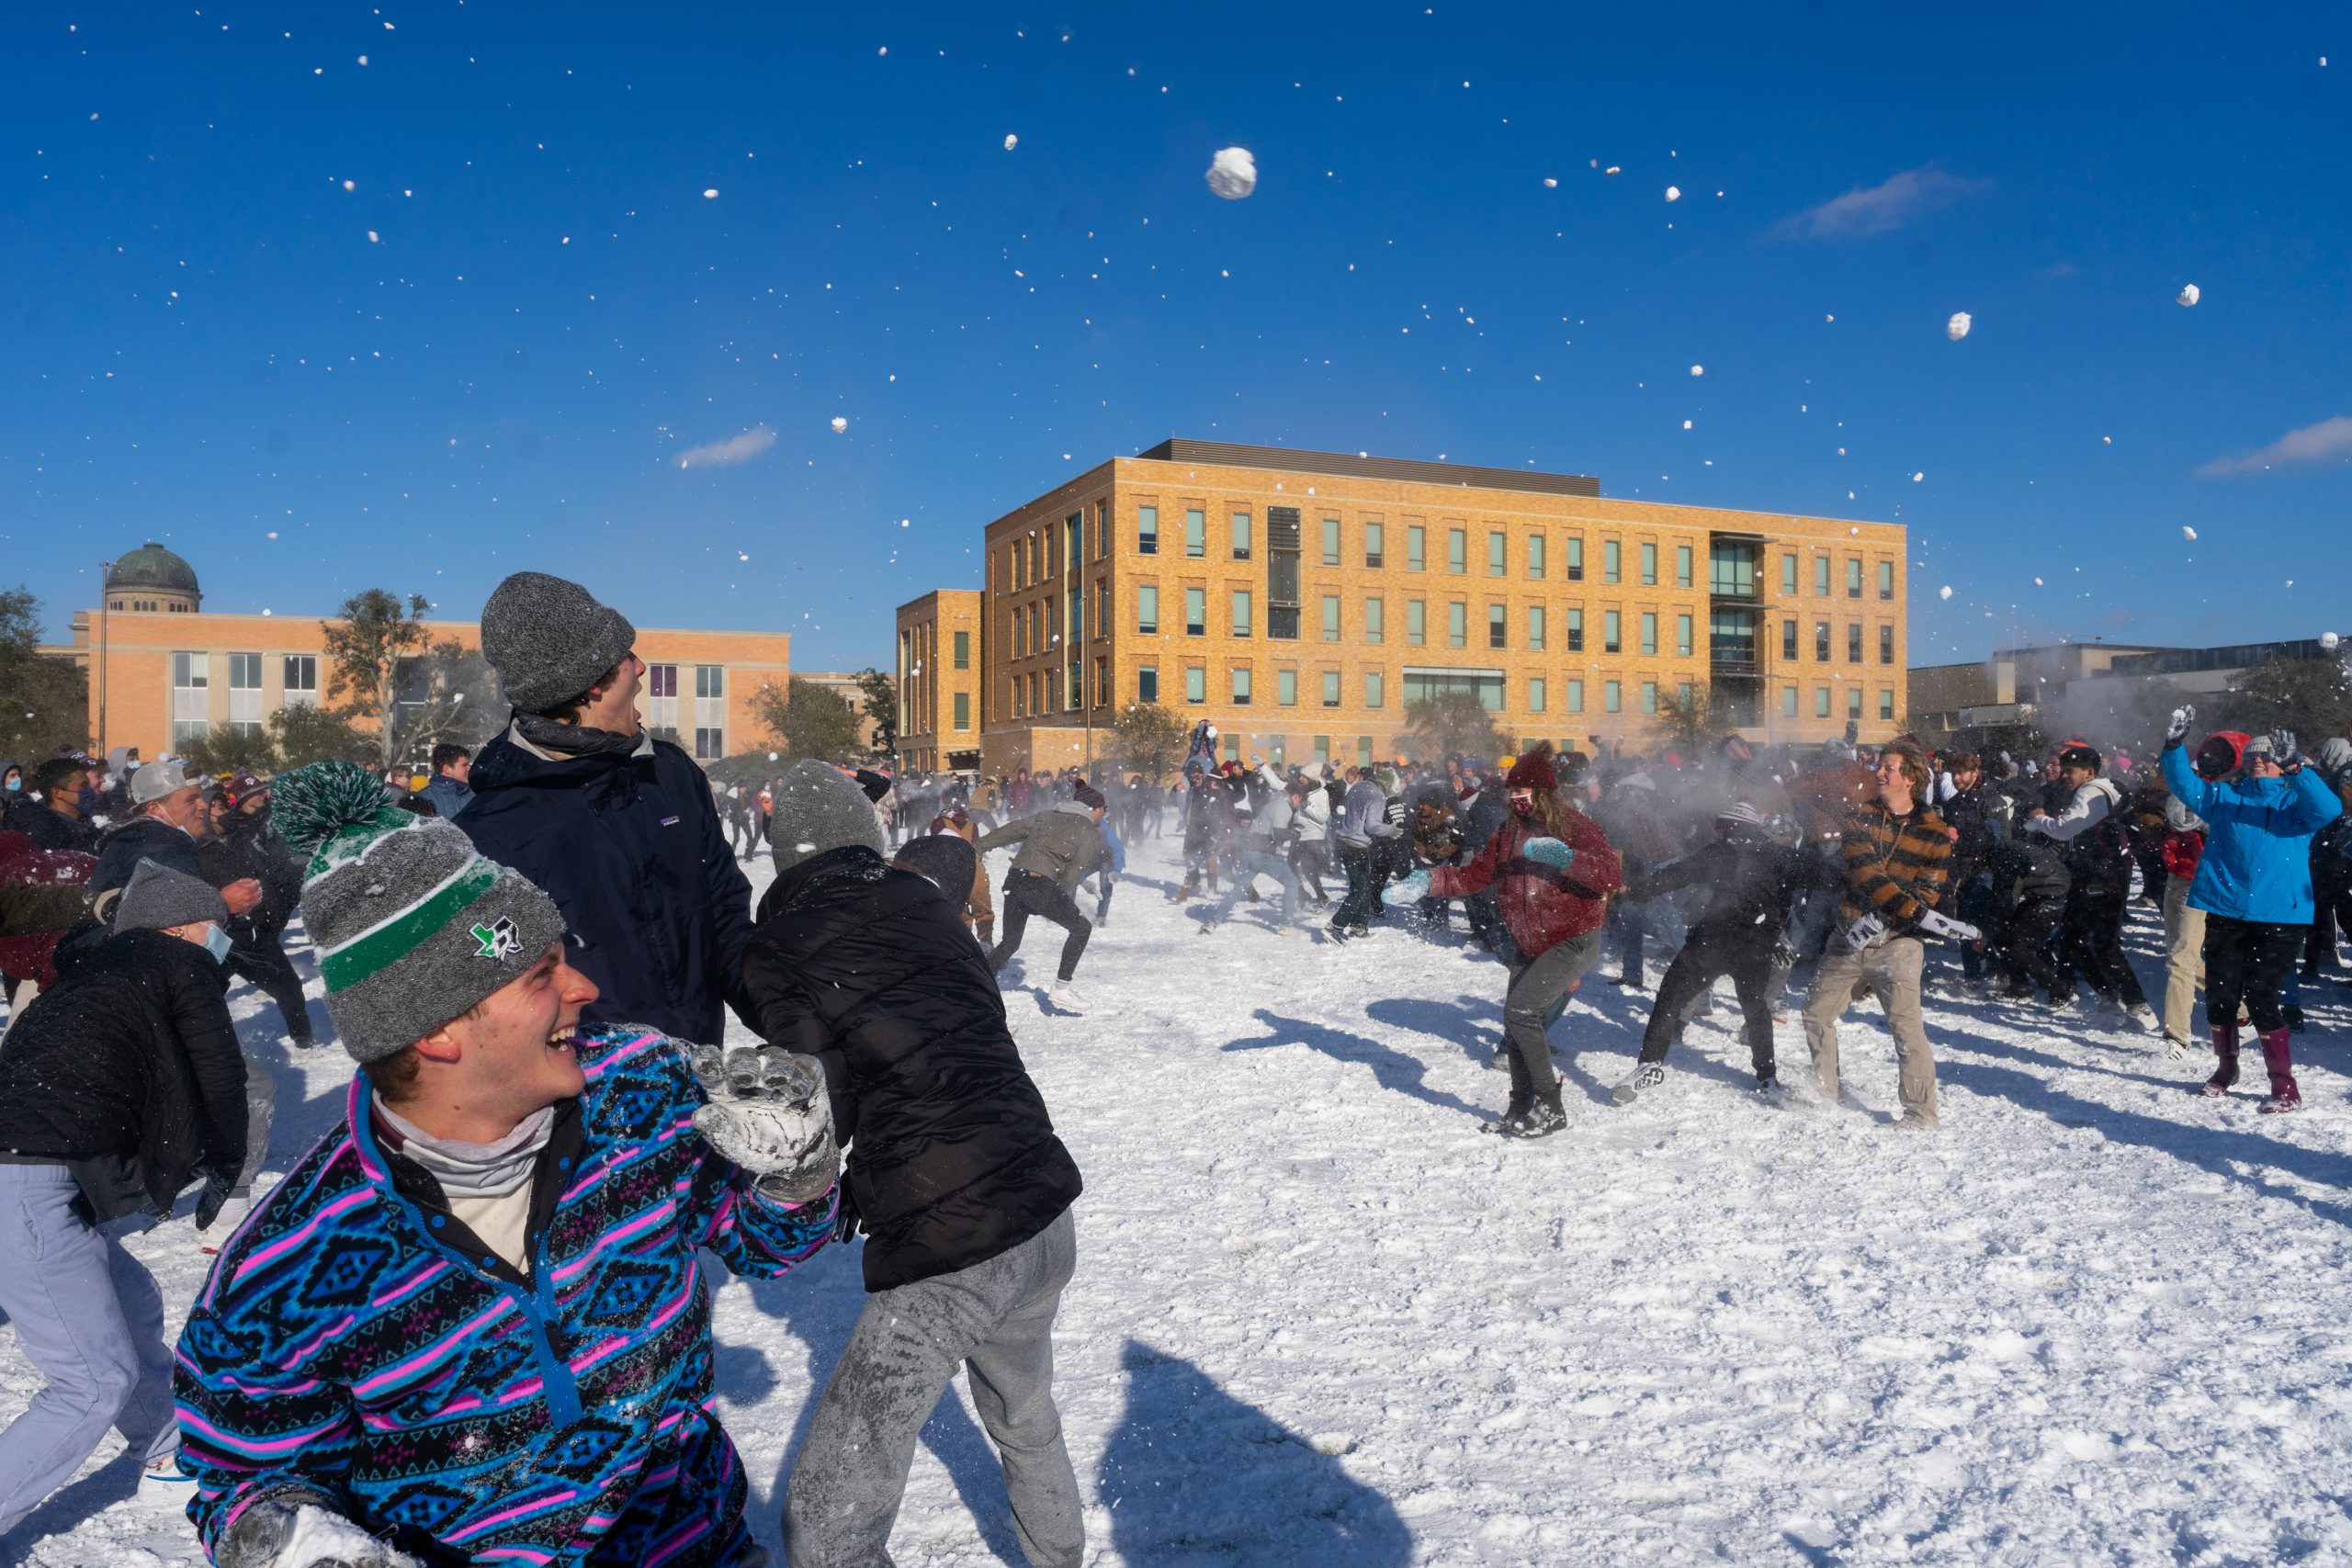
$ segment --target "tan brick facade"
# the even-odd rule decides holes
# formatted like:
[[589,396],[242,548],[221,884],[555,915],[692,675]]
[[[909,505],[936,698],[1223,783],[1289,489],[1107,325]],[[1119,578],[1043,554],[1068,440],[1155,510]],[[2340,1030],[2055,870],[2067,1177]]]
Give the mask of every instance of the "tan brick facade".
[[896,676],[899,696],[899,758],[902,767],[927,772],[976,769],[980,763],[979,714],[981,593],[976,590],[938,590],[899,606],[896,616]]
[[[985,771],[1060,764],[1107,750],[1100,730],[1121,705],[1151,697],[1187,718],[1211,718],[1233,748],[1302,761],[1392,753],[1409,696],[1454,684],[1478,693],[1515,744],[1541,737],[1578,744],[1594,735],[1643,746],[1684,683],[1751,706],[1740,731],[1762,742],[1819,742],[1857,716],[1866,739],[1895,734],[1905,711],[1905,538],[1902,526],[1430,481],[1135,457],[1106,462],[988,525],[981,703]],[[1270,508],[1297,511],[1295,606],[1270,604]]]

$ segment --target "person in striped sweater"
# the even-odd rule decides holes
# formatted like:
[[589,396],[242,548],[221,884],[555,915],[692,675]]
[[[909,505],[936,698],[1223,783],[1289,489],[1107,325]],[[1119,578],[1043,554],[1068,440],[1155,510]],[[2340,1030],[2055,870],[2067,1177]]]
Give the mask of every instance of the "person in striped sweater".
[[1876,769],[1877,797],[1852,807],[1845,817],[1841,842],[1844,886],[1835,930],[1815,974],[1802,1016],[1822,1096],[1834,1104],[1839,1095],[1838,1020],[1860,990],[1875,991],[1882,1002],[1896,1043],[1903,1125],[1932,1129],[1939,1123],[1935,1066],[1920,1012],[1924,948],[1918,931],[1941,900],[1949,873],[1953,840],[1945,825],[1923,802],[1930,773],[1925,754],[1915,743],[1899,739],[1882,751]]
[[821,1066],[778,1050],[717,1052],[632,1025],[578,1026],[597,987],[568,963],[563,921],[551,898],[515,872],[481,858],[457,826],[390,808],[364,770],[326,762],[277,781],[279,825],[310,860],[303,902],[342,1043],[359,1063],[342,1121],[273,1189],[220,1253],[178,1342],[175,1384],[191,1517],[217,1568],[428,1568],[482,1562],[586,1568],[754,1568],[767,1560],[743,1523],[746,1479],[715,1412],[709,1307],[696,1258],[707,1247],[738,1274],[774,1278],[812,1255],[832,1234],[838,1162]]

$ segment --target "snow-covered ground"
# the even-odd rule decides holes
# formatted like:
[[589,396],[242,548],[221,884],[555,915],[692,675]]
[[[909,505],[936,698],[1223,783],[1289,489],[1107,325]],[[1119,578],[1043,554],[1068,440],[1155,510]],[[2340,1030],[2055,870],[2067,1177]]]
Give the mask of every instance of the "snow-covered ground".
[[[1605,1095],[1631,1062],[1648,998],[1589,981],[1555,1032],[1572,1124],[1549,1141],[1506,1145],[1476,1131],[1506,1086],[1485,1064],[1498,1035],[1500,967],[1461,942],[1386,930],[1348,947],[1271,931],[1271,900],[1209,936],[1166,897],[1176,874],[1163,840],[1143,844],[1080,974],[1096,1012],[1057,1017],[1043,1001],[1059,931],[1035,925],[1007,1002],[1023,1052],[1086,1175],[1079,1273],[1059,1318],[1059,1395],[1089,1510],[1090,1561],[1102,1564],[1793,1562],[2221,1563],[2352,1561],[2352,1181],[2346,1073],[2352,993],[2331,983],[2306,996],[2302,1115],[2258,1118],[2251,1092],[2214,1105],[2189,1093],[2206,1064],[2165,1065],[2143,1040],[1988,1003],[1929,1006],[1944,1102],[1939,1135],[1894,1128],[1893,1050],[1874,1005],[1848,1019],[1849,1108],[1758,1103],[1729,1006],[1694,1026],[1666,1088],[1621,1111]],[[855,1256],[835,1248],[783,1281],[723,1286],[715,1309],[724,1412],[752,1474],[754,1528],[773,1544],[780,1487],[820,1383],[863,1302]],[[893,1549],[909,1566],[1018,1562],[993,1457],[959,1385],[928,1425]],[[134,1565],[201,1562],[185,1522],[132,1497],[132,1462],[113,1439],[78,1480],[0,1546],[5,1562]],[[333,1048],[293,1058],[274,1042],[259,1048],[279,1075],[278,1169],[335,1117],[349,1063]],[[185,1219],[130,1239],[181,1310],[204,1269]],[[34,1383],[0,1327],[0,1420],[21,1409]],[[243,987],[233,1002],[249,1042],[275,1041],[269,1004]],[[2132,912],[2141,974],[2155,981],[2153,910]],[[1792,1014],[1779,1041],[1792,1080],[1805,1057]]]

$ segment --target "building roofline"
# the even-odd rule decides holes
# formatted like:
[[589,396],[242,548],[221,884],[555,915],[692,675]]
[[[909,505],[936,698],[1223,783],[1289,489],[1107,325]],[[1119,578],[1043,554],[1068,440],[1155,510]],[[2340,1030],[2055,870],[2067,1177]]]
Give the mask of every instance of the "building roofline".
[[1135,456],[1140,460],[1259,468],[1552,494],[1599,497],[1600,480],[1592,476],[1546,473],[1447,463],[1207,441],[1172,436]]

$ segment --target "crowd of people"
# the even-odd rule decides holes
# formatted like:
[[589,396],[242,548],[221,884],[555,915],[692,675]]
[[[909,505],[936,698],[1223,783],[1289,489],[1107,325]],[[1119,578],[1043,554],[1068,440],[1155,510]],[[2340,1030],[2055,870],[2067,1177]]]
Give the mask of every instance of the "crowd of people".
[[[959,1366],[1000,1453],[1022,1549],[1039,1565],[1081,1561],[1080,1504],[1053,1394],[1053,1324],[1076,1265],[1080,1174],[1016,1049],[1003,1002],[1033,919],[1062,932],[1046,1004],[1071,1015],[1107,1005],[1074,981],[1125,869],[1128,845],[1168,837],[1203,941],[1228,941],[1244,902],[1267,904],[1260,930],[1346,946],[1385,926],[1465,932],[1499,960],[1505,1104],[1487,1131],[1532,1140],[1567,1126],[1551,1036],[1584,984],[1655,991],[1620,1106],[1664,1085],[1672,1047],[1729,980],[1760,1095],[1784,1095],[1775,1026],[1798,1010],[1815,1090],[1838,1100],[1840,1016],[1875,996],[1894,1041],[1902,1124],[1932,1130],[1941,1115],[1921,998],[1935,988],[2122,1030],[2174,1061],[2211,1049],[2203,1095],[2230,1096],[2249,1039],[2264,1055],[2264,1112],[2293,1111],[2301,987],[2332,975],[2352,906],[2352,739],[2199,732],[2184,706],[2151,761],[2071,739],[2031,760],[1843,738],[1804,751],[1726,738],[1700,756],[1610,747],[1341,766],[1271,761],[1198,725],[1176,780],[1069,767],[980,780],[804,760],[757,784],[721,785],[640,723],[634,626],[575,582],[520,571],[483,608],[482,648],[513,712],[480,750],[443,745],[420,780],[324,762],[268,778],[76,751],[0,772],[0,961],[11,1002],[0,1055],[0,1306],[46,1386],[0,1437],[0,1539],[74,1474],[114,1427],[222,1568],[390,1568],[485,1561],[757,1568],[741,1465],[716,1414],[704,1254],[763,1279],[861,1233],[868,1303],[818,1403],[783,1503],[785,1558],[797,1568],[883,1562],[919,1429]],[[338,1043],[356,1066],[339,1122],[269,1187],[274,1039],[229,1013],[232,979],[270,998],[289,1046]],[[185,1213],[211,1263],[173,1348],[160,1292],[120,1236]],[[2161,908],[2166,955],[2160,1010],[2143,990],[2122,940],[2134,898]],[[299,908],[332,1031],[319,1033],[283,937]],[[743,861],[765,846],[775,874],[754,908]],[[722,1050],[730,1013],[763,1043]]]

